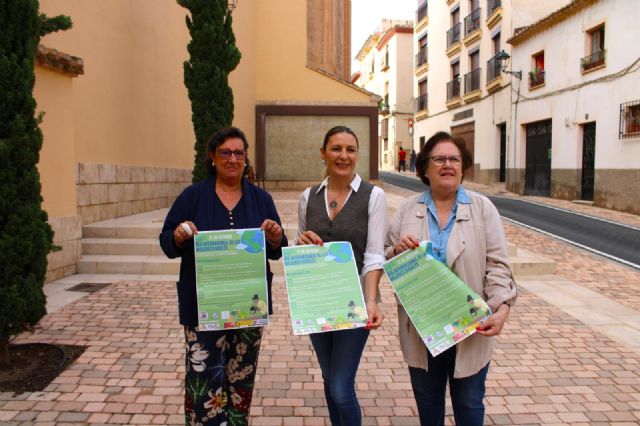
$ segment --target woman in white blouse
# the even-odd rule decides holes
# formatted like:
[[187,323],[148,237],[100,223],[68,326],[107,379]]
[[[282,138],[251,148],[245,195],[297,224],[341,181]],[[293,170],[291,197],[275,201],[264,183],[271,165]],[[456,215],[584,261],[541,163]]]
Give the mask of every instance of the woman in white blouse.
[[298,208],[298,231],[296,244],[321,244],[331,241],[350,241],[363,286],[368,318],[368,327],[322,333],[311,334],[311,340],[318,358],[324,382],[324,389],[332,425],[357,426],[361,424],[361,411],[355,392],[355,376],[370,329],[376,329],[382,324],[383,316],[378,306],[379,298],[378,285],[383,271],[384,247],[387,225],[386,198],[382,189],[363,181],[356,171],[358,155],[358,138],[352,130],[344,126],[337,126],[327,131],[320,153],[326,167],[324,180],[320,184],[305,190],[300,198]]

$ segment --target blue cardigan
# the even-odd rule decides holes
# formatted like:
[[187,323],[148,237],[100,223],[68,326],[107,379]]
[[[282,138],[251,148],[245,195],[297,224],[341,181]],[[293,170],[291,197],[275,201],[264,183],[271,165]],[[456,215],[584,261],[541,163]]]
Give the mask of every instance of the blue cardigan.
[[[195,278],[195,265],[193,239],[189,239],[183,247],[179,247],[174,243],[173,234],[176,227],[181,223],[188,220],[194,223],[198,230],[203,231],[229,229],[228,211],[219,207],[220,203],[215,193],[215,177],[210,177],[200,182],[192,185],[185,189],[177,198],[168,213],[159,237],[161,247],[168,258],[181,257],[180,274],[177,287],[180,323],[184,325],[197,326],[197,312]],[[253,185],[243,178],[242,183],[242,197],[238,205],[243,210],[236,215],[233,228],[237,229],[252,228],[259,228],[265,219],[271,219],[281,224],[280,219],[272,198],[267,192]],[[268,259],[276,260],[280,258],[282,254],[281,248],[274,249],[267,242],[266,253]],[[267,274],[269,301],[269,312],[273,314],[271,292],[272,274],[267,261]],[[281,247],[288,245],[287,237],[283,235]]]

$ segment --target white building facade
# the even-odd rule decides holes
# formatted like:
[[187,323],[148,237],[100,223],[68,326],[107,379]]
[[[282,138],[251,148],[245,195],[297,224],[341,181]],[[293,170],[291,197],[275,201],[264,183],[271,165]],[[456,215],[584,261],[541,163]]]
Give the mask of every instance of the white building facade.
[[413,118],[413,94],[412,90],[413,60],[413,21],[382,20],[380,31],[374,32],[363,45],[356,57],[356,69],[352,77],[352,82],[361,87],[382,97],[379,106],[379,166],[381,170],[387,170],[398,169],[398,152],[400,147],[407,151],[407,168],[409,164],[409,154],[413,143],[409,128]]
[[636,3],[625,0],[576,0],[520,30],[508,42],[512,45],[510,69],[522,72],[522,80],[513,79],[511,115],[514,124],[508,128],[509,140],[507,158],[508,169],[507,186],[513,192],[573,200],[591,200],[598,206],[640,214],[640,70],[640,28],[637,21],[638,11]]
[[540,18],[548,11],[558,7],[558,1],[541,0],[534,2],[525,0],[419,0],[417,4],[416,21],[414,32],[414,83],[415,113],[414,136],[419,148],[437,131],[448,131],[455,137],[463,138],[473,158],[474,167],[466,172],[465,179],[488,184],[505,181],[507,177],[508,162],[509,126],[511,111],[513,77],[501,71],[501,64],[496,55],[504,49],[509,55],[510,48],[506,41],[513,34],[513,29]]

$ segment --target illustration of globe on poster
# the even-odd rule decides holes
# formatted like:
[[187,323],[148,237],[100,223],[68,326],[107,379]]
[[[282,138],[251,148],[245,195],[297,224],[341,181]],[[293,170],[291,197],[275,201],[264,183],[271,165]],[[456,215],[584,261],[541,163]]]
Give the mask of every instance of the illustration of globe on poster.
[[348,329],[366,326],[367,314],[360,281],[351,244],[347,242],[330,242],[320,246],[311,245],[288,247],[283,248],[283,258],[292,325],[294,334],[299,335]]
[[266,273],[265,238],[263,229],[242,229],[240,230],[202,231],[194,236],[198,316],[200,330],[215,330],[262,326],[268,325],[268,295]]

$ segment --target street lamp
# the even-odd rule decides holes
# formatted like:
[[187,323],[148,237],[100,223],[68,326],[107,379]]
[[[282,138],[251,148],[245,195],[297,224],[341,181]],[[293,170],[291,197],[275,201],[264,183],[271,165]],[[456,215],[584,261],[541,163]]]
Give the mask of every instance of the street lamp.
[[520,80],[522,79],[522,71],[517,71],[507,70],[506,68],[510,58],[510,55],[503,50],[501,50],[495,57],[498,62],[499,60],[501,71],[505,73],[513,76]]

